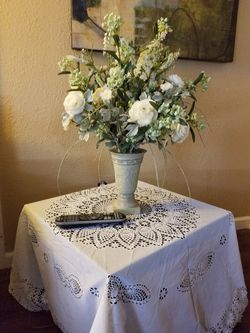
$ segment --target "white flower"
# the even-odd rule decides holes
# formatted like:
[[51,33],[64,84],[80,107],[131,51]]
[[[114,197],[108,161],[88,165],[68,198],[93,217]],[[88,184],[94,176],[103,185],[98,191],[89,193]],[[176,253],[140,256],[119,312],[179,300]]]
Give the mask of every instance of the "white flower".
[[162,18],[158,19],[157,23],[158,31],[157,38],[162,41],[166,38],[166,35],[170,32],[172,32],[172,30],[168,24],[168,19],[166,18]]
[[124,82],[125,78],[126,80],[126,75],[124,71],[120,66],[115,66],[117,67],[112,67],[109,71],[109,76],[107,80],[107,83],[108,87],[113,88],[118,88],[122,86]]
[[83,93],[80,91],[70,91],[66,97],[63,104],[66,112],[68,114],[72,117],[76,115],[81,113],[83,111],[85,104],[85,99]]
[[81,62],[81,59],[78,57],[71,55],[67,55],[66,58],[71,61]]
[[166,82],[162,84],[161,83],[160,87],[163,92],[165,92],[173,88],[173,86],[170,82]]
[[178,74],[172,74],[174,75],[170,75],[168,79],[169,79],[170,82],[177,86],[181,88],[184,86],[184,83],[180,76],[176,75]]
[[83,49],[82,49],[80,57],[79,57],[72,55],[67,55],[66,58],[68,60],[73,62],[73,61],[78,63],[87,64],[87,60],[85,59],[84,58],[85,54],[85,50]]
[[150,103],[150,99],[145,99],[143,100],[134,102],[134,103],[130,109],[129,112],[130,119],[129,117],[128,122],[133,122],[137,123],[140,127],[147,126],[157,119],[158,113]]
[[188,137],[190,128],[189,125],[185,125],[177,124],[177,126],[175,132],[171,135],[171,139],[173,143],[180,143],[184,142],[187,137]]
[[100,96],[103,102],[106,103],[110,102],[110,101],[112,97],[112,93],[111,89],[105,86],[104,88],[103,86],[103,90],[100,92]]
[[87,141],[91,133],[95,132],[97,140],[97,148],[102,141],[110,148],[122,153],[135,153],[141,145],[147,142],[158,143],[160,147],[162,142],[182,143],[190,133],[194,139],[193,129],[201,130],[206,124],[205,119],[195,110],[196,92],[199,87],[205,89],[209,78],[202,72],[193,80],[184,79],[175,69],[168,70],[173,67],[179,56],[179,52],[171,52],[171,48],[167,44],[166,35],[173,30],[169,27],[167,18],[160,18],[157,23],[153,39],[139,48],[135,46],[133,41],[120,36],[119,32],[122,18],[111,13],[104,18],[103,28],[104,36],[104,46],[103,51],[107,61],[106,65],[100,65],[90,50],[82,50],[79,54],[65,56],[59,63],[60,74],[69,74],[68,79],[71,93],[66,93],[64,104],[65,110],[62,116],[63,126],[66,131],[71,126],[77,128],[81,140]]
[[100,87],[96,89],[93,95],[93,99],[94,103],[100,103],[102,101],[104,103],[109,103],[112,97],[112,91],[109,87],[105,86],[104,87]]

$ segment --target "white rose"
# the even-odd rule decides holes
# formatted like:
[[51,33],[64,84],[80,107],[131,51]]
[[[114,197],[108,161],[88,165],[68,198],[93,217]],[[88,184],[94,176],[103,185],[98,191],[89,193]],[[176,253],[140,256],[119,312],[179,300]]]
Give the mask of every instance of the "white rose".
[[171,139],[173,143],[180,143],[184,142],[184,140],[188,137],[190,128],[189,129],[189,125],[184,125],[178,124],[175,131],[171,136]]
[[162,84],[161,83],[160,87],[163,92],[165,92],[173,88],[173,86],[171,83],[167,82],[166,82]]
[[143,99],[145,100],[137,101],[134,103],[129,111],[129,117],[128,122],[133,122],[138,123],[139,127],[143,127],[148,125],[152,122],[157,119],[158,114],[157,112],[151,104],[149,99]]
[[175,74],[171,75],[170,75],[168,79],[177,86],[181,88],[184,86],[184,82],[181,78],[181,77]]
[[72,117],[76,115],[81,113],[83,111],[85,104],[85,99],[83,93],[80,91],[70,91],[66,97],[63,104],[66,112],[68,114]]

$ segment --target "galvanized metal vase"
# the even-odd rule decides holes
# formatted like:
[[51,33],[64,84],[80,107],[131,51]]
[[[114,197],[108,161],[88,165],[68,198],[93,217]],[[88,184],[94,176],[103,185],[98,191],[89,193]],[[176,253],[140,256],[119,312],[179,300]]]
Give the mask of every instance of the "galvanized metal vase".
[[118,211],[124,213],[125,215],[132,214],[140,214],[140,207],[138,203],[135,199],[134,194],[137,186],[139,173],[144,154],[147,151],[141,149],[136,153],[123,153],[111,152],[115,176],[115,180],[118,191],[118,197],[113,201],[112,205],[114,211]]

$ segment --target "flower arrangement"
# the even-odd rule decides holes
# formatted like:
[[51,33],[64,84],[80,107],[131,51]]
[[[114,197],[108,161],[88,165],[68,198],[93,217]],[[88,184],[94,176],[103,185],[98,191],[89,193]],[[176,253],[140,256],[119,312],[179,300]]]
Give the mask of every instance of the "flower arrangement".
[[168,24],[167,18],[162,18],[157,21],[154,28],[155,36],[153,40],[140,49],[134,46],[132,42],[118,35],[122,19],[112,13],[104,17],[103,27],[106,32],[104,36],[104,55],[107,59],[107,64],[99,67],[94,63],[92,52],[83,49],[78,57],[74,56],[66,56],[59,62],[60,74],[68,74],[70,87],[64,102],[65,111],[62,122],[65,131],[70,124],[75,124],[79,131],[79,138],[87,141],[91,132],[95,132],[97,139],[97,148],[103,140],[109,148],[120,153],[135,153],[143,143],[157,143],[160,148],[165,147],[169,142],[176,143],[182,143],[190,134],[195,142],[195,129],[200,130],[204,128],[206,124],[203,116],[197,113],[195,107],[197,86],[206,91],[209,79],[202,71],[195,80],[184,80],[176,74],[169,75],[168,71],[174,66],[179,56],[179,52],[171,52],[165,41],[167,34],[172,31]]

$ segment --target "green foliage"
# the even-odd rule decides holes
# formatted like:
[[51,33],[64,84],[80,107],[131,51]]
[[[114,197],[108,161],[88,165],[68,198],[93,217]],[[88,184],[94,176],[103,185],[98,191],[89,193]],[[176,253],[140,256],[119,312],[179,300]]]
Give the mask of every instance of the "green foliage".
[[159,19],[155,26],[155,38],[139,50],[134,47],[132,42],[118,35],[121,22],[120,18],[111,13],[104,20],[103,26],[106,30],[104,41],[104,55],[107,59],[107,64],[103,66],[96,66],[91,51],[83,50],[78,57],[72,56],[66,56],[59,62],[60,74],[68,74],[70,88],[64,102],[65,110],[63,117],[63,125],[65,129],[71,124],[75,124],[78,129],[80,139],[86,140],[88,133],[95,133],[97,140],[97,148],[103,141],[108,148],[123,153],[129,153],[137,151],[139,146],[147,142],[157,143],[159,148],[165,147],[169,141],[180,143],[186,134],[191,133],[191,138],[195,141],[194,128],[201,129],[205,127],[204,118],[195,112],[196,100],[196,91],[199,86],[206,91],[209,79],[203,71],[193,80],[183,80],[177,75],[168,75],[169,70],[175,65],[179,53],[171,53],[165,42],[165,37],[171,30],[167,23],[167,19]]

